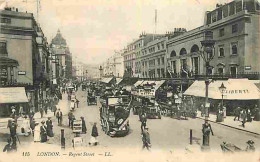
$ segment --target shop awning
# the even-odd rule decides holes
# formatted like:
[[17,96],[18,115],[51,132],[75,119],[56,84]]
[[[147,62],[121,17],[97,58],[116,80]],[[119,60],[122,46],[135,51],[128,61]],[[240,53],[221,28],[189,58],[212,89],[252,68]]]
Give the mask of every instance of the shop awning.
[[101,81],[101,82],[109,84],[107,83],[110,83],[112,81],[113,77],[109,77],[111,78],[103,78]]
[[122,78],[116,78],[116,83],[117,85],[121,83],[123,80]]
[[23,87],[9,87],[7,88],[0,88],[0,101],[1,105],[3,103],[27,103],[28,101],[28,99],[25,92],[25,88]]
[[165,82],[165,80],[160,80],[162,81],[155,81],[156,86],[155,84],[155,90],[156,90],[162,86]]
[[[226,100],[256,100],[260,99],[260,93],[256,85],[247,79],[228,79],[230,80],[222,81],[214,81],[209,84],[209,86],[208,97],[212,99],[222,99],[222,95],[219,89],[222,83],[223,83],[226,88],[225,92],[223,94],[223,99]],[[185,91],[184,95],[189,95],[199,97],[205,97],[205,82],[203,81],[196,81]]]
[[140,85],[145,81],[141,80],[139,81],[138,81],[133,85],[136,87]]
[[7,57],[0,57],[0,65],[3,66],[16,66],[14,67],[19,66],[18,61]]
[[249,80],[256,85],[259,91],[260,91],[260,80]]

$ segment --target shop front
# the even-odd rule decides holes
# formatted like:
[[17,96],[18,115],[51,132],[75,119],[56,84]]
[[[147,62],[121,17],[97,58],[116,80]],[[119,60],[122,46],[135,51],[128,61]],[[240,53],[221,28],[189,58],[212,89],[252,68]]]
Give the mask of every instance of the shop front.
[[23,113],[29,113],[30,109],[28,102],[28,99],[26,95],[25,88],[23,87],[7,87],[5,88],[0,88],[0,117],[9,117],[11,113],[11,107],[14,106],[16,110],[17,113],[19,113],[21,105],[23,108]]

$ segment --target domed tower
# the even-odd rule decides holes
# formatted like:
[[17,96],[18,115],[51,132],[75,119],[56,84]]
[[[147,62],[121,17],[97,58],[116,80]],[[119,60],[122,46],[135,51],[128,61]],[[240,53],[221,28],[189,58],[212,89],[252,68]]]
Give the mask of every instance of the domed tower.
[[68,46],[66,41],[62,35],[60,30],[58,29],[56,36],[52,39],[51,44],[52,53],[58,58],[59,65],[60,69],[58,71],[60,77],[70,79],[72,75],[72,57]]

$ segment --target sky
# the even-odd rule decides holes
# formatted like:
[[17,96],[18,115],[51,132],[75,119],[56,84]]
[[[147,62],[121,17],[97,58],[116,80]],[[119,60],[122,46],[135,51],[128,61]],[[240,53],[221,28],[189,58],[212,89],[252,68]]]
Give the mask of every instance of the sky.
[[[196,28],[203,25],[205,11],[209,11],[214,9],[217,3],[226,3],[232,0],[40,0],[39,15],[39,23],[50,44],[52,38],[56,35],[58,28],[66,40],[72,54],[72,55],[85,64],[100,64],[112,55],[113,55],[115,50],[120,50],[127,46],[128,43],[138,38],[140,34],[144,31],[147,33],[153,33],[155,30],[155,10],[157,10],[157,24],[156,33],[166,33],[166,31],[172,31],[176,28],[185,28],[189,30]],[[17,7],[22,12],[27,11],[33,13],[37,20],[37,0],[23,0],[9,0],[8,5],[11,7]]]

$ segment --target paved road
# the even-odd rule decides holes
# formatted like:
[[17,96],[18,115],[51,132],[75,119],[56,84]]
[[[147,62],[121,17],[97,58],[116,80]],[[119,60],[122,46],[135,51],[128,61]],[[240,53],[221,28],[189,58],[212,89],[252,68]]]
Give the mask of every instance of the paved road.
[[[193,131],[194,142],[201,146],[202,140],[202,134],[201,129],[203,122],[203,120],[198,119],[178,120],[167,117],[162,117],[162,119],[148,119],[147,125],[149,129],[151,137],[152,147],[153,150],[157,150],[157,149],[166,151],[183,150],[189,145],[189,132],[191,128]],[[142,145],[141,136],[140,123],[138,120],[138,116],[131,114],[130,119],[130,125],[131,129],[130,134],[125,137],[113,138],[106,135],[101,129],[99,118],[99,110],[100,104],[91,106],[87,106],[86,97],[86,92],[78,91],[77,96],[80,102],[79,106],[74,113],[78,120],[81,116],[85,117],[87,128],[87,135],[82,135],[84,142],[85,147],[90,139],[91,129],[94,122],[98,122],[99,137],[100,145],[96,148],[113,148],[115,149],[130,148],[137,151],[141,150]],[[247,146],[245,142],[249,139],[252,139],[255,143],[256,148],[260,148],[260,137],[255,135],[219,125],[219,124],[211,123],[215,135],[210,137],[211,150],[221,151],[220,145],[223,141],[230,142],[234,144],[243,149]],[[47,142],[58,147],[60,146],[60,132],[61,128],[65,129],[66,144],[66,148],[71,148],[72,146],[71,141],[74,136],[71,129],[67,127],[68,123],[67,116],[65,116],[63,122],[64,126],[58,128],[56,119],[53,119],[54,123],[54,129],[55,137],[52,138]],[[32,137],[19,137],[23,144],[18,147],[23,147],[33,143]],[[5,143],[4,139],[7,135],[8,131],[5,133],[0,133],[0,146],[3,146]]]

